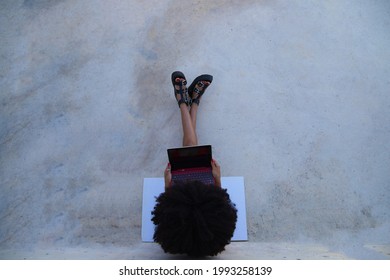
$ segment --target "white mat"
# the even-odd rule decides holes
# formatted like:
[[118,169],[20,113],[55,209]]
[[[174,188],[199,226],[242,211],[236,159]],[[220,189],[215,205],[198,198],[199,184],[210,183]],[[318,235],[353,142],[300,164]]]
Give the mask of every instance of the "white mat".
[[[222,187],[225,188],[230,196],[231,201],[236,205],[237,211],[237,219],[236,228],[231,241],[248,241],[247,233],[246,212],[245,196],[244,177],[222,177]],[[155,200],[164,190],[164,182],[163,178],[144,178],[142,213],[142,229],[141,233],[143,242],[153,242],[153,235],[155,226],[151,220],[152,216],[151,213],[154,208],[156,202]]]

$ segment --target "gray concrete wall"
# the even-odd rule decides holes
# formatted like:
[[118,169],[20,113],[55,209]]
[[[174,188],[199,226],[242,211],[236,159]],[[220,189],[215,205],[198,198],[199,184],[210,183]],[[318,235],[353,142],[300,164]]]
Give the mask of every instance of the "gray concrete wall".
[[285,0],[158,1],[2,0],[0,4],[0,177],[0,256],[5,258],[168,258],[156,244],[142,244],[140,239],[142,186],[143,177],[160,177],[167,161],[166,148],[181,145],[180,118],[169,77],[174,70],[182,70],[190,81],[201,73],[211,73],[215,80],[204,97],[199,110],[198,133],[201,144],[212,144],[215,156],[221,163],[223,176],[245,176],[249,242],[232,244],[219,258],[332,258],[390,259],[390,254],[390,63],[390,5],[388,1],[348,0],[309,1]]

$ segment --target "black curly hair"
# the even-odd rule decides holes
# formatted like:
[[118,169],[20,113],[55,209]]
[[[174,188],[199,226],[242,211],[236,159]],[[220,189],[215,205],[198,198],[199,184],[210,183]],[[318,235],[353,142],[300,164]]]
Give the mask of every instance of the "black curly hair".
[[185,254],[196,257],[209,256],[214,256],[223,251],[228,243],[229,244],[236,226],[237,216],[237,211],[226,190],[214,185],[206,185],[197,181],[176,184],[166,189],[166,191],[157,197],[157,202],[152,213],[152,221],[156,226],[154,234],[154,241],[160,244],[163,249],[166,253],[177,254]]

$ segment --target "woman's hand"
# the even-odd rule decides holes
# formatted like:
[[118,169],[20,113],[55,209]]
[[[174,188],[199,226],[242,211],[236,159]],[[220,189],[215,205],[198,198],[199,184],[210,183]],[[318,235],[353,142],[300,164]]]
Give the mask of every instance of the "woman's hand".
[[212,173],[215,180],[216,185],[220,187],[221,187],[221,172],[219,163],[214,159],[212,159],[211,163],[212,169]]
[[171,171],[171,166],[169,162],[167,165],[167,166],[164,171],[164,177],[165,185],[165,189],[170,187],[171,185],[172,176]]

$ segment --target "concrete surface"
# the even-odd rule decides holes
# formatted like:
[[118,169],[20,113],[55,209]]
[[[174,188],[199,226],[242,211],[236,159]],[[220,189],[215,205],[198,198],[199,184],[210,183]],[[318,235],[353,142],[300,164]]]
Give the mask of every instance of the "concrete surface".
[[390,2],[365,0],[281,0],[161,1],[1,0],[0,5],[0,122],[0,169],[1,183],[0,206],[0,255],[2,259],[46,258],[139,259],[182,258],[164,254],[156,244],[140,243],[142,181],[144,177],[160,177],[167,161],[166,148],[181,145],[179,110],[173,96],[170,75],[174,70],[182,70],[190,81],[200,73],[214,74],[214,81],[201,102],[198,131],[201,144],[212,144],[224,176],[245,176],[249,242],[231,244],[218,259],[390,259]]

